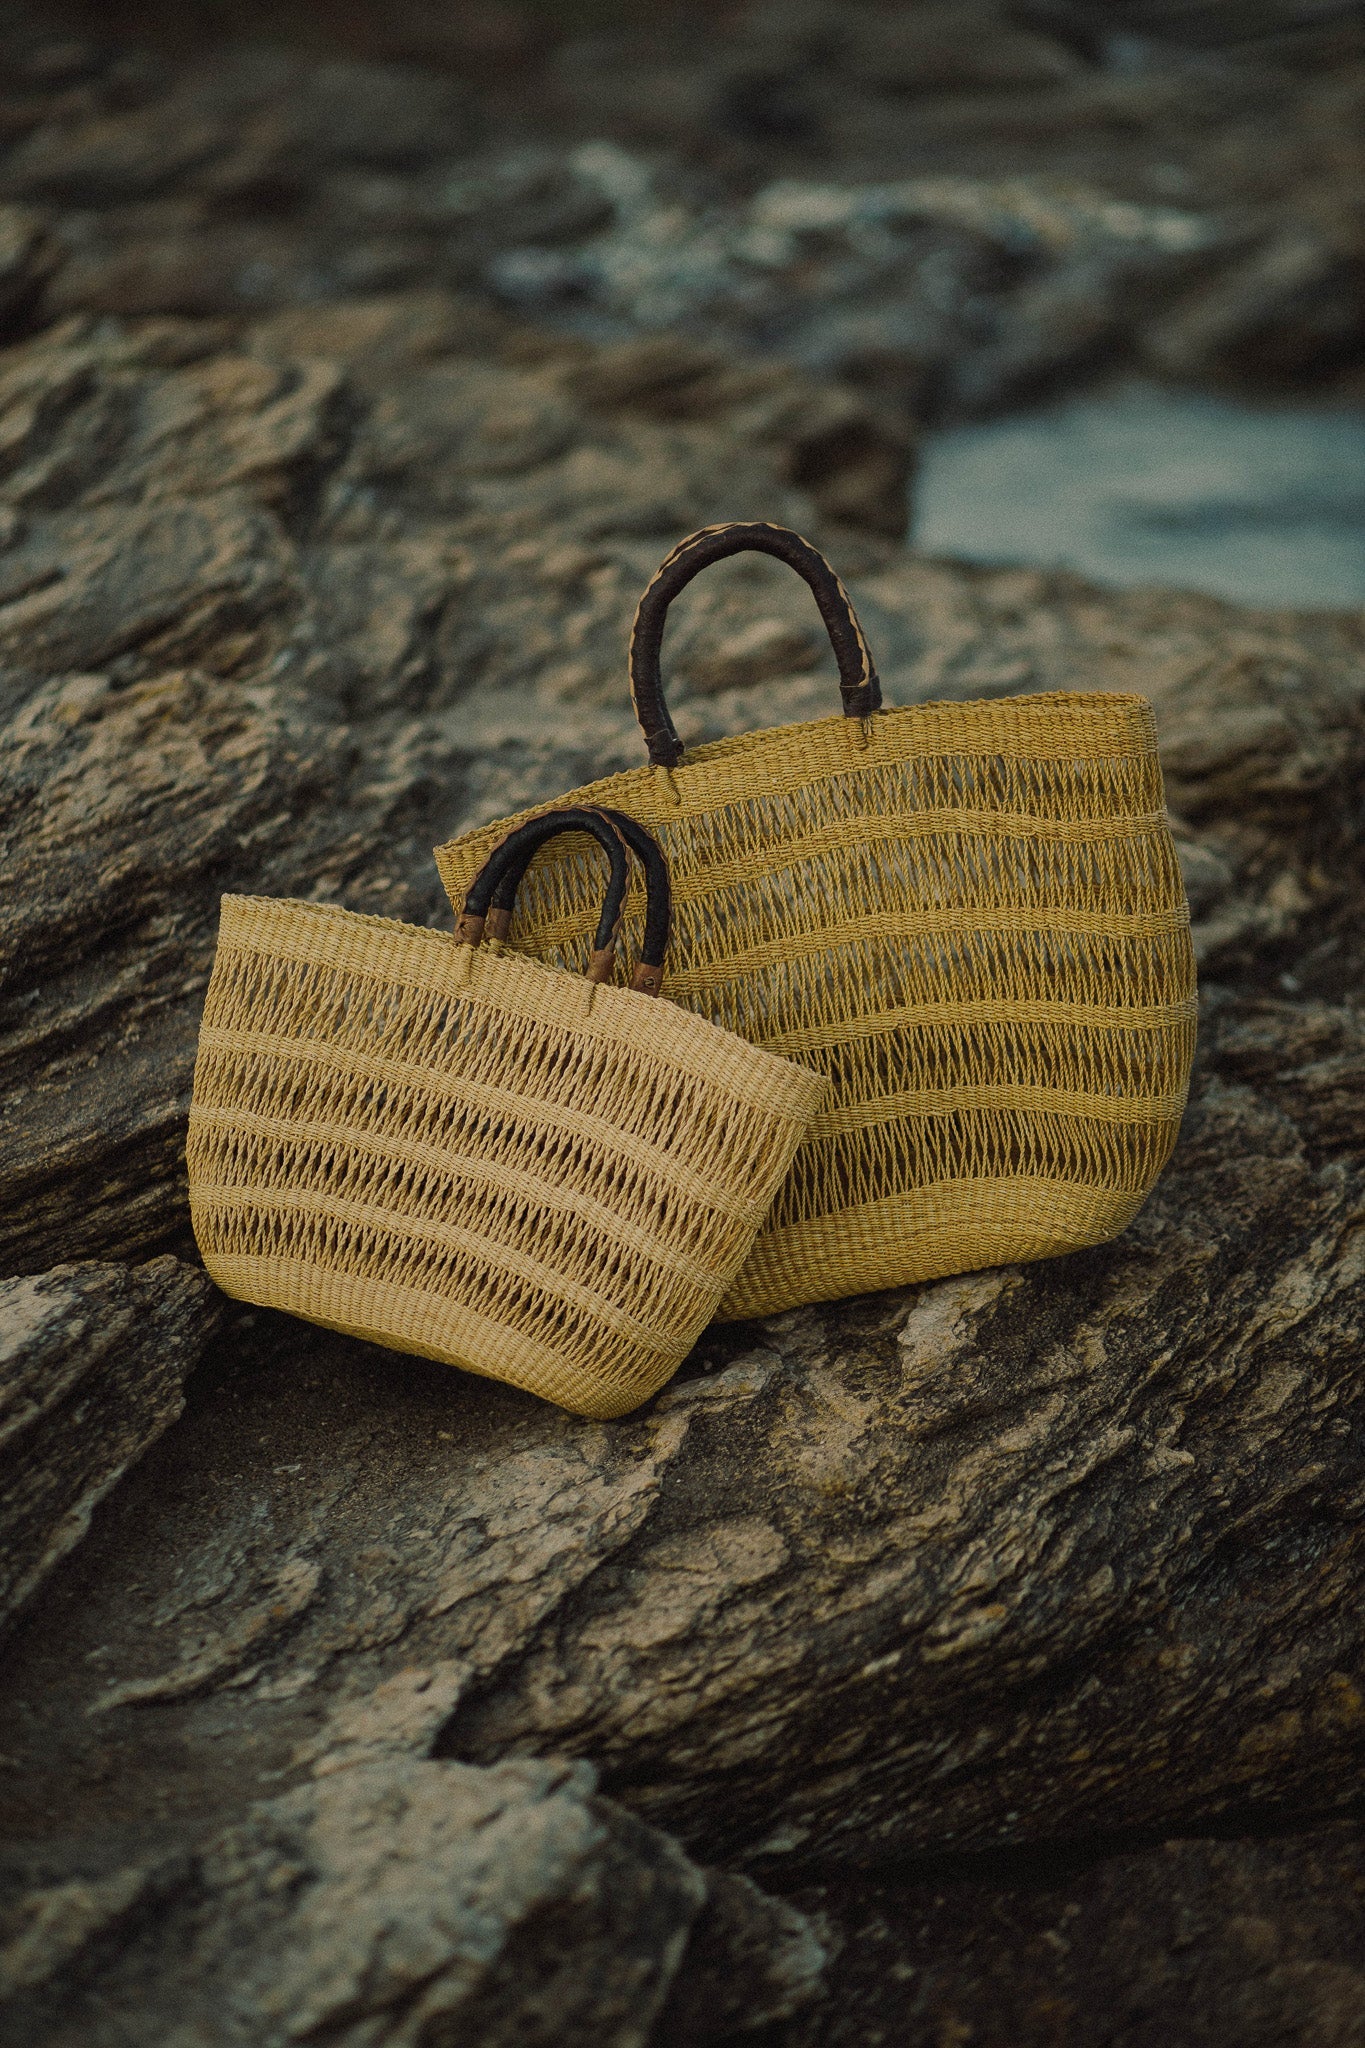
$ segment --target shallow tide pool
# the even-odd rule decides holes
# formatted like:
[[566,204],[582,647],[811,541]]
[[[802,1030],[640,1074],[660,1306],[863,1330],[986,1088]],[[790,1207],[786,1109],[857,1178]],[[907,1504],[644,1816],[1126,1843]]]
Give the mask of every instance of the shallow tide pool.
[[1069,567],[1107,585],[1163,584],[1196,589],[1251,604],[1335,608],[1365,604],[1365,411],[1262,405],[1131,382],[993,420],[952,427],[926,436],[914,489],[913,543],[927,553],[984,562]]

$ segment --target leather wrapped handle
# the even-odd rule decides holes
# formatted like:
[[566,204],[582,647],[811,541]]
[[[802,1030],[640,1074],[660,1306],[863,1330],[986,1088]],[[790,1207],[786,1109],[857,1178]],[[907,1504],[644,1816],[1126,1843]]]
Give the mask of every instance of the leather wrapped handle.
[[[597,806],[592,808],[613,827],[644,868],[646,887],[646,917],[639,958],[632,973],[630,986],[639,992],[656,995],[661,989],[671,922],[671,888],[667,864],[657,840],[636,820],[619,811]],[[532,844],[515,852],[503,868],[487,909],[486,930],[489,937],[505,938],[510,930],[516,893],[536,848]]]
[[660,659],[666,612],[671,601],[706,566],[737,553],[757,551],[780,559],[802,576],[813,592],[838,662],[844,716],[863,718],[882,708],[881,686],[860,625],[842,583],[822,554],[793,530],[761,522],[727,524],[702,529],[681,542],[664,561],[639,602],[631,634],[629,660],[632,698],[653,765],[671,767],[680,763],[684,752],[663,695]]
[[605,849],[610,867],[610,874],[587,971],[589,981],[610,981],[614,970],[616,937],[629,878],[627,846],[619,831],[599,811],[567,806],[532,819],[506,836],[494,849],[468,891],[455,931],[456,942],[478,947],[484,937],[493,898],[509,869],[514,873],[505,914],[510,923],[511,899],[532,855],[547,841],[566,832],[589,833]]

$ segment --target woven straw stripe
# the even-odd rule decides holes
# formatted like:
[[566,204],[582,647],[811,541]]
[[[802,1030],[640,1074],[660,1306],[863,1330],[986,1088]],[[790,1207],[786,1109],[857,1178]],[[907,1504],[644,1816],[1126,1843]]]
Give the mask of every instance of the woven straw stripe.
[[[862,918],[841,923],[835,942],[828,933],[778,934],[728,957],[729,979],[740,979],[772,965],[827,955],[835,944],[849,950],[860,944],[885,944],[926,937],[953,937],[971,933],[1012,933],[1070,938],[1154,938],[1188,929],[1188,912],[1177,909],[1149,915],[1133,915],[1122,912],[1059,913],[1022,906],[997,909],[969,907],[908,913],[901,917]],[[704,969],[694,969],[671,978],[670,987],[677,996],[695,996],[707,980]]]
[[1046,1176],[1021,1176],[941,1182],[844,1212],[839,1240],[832,1246],[824,1220],[763,1234],[726,1302],[726,1312],[736,1319],[774,1314],[783,1303],[791,1269],[808,1269],[816,1260],[829,1277],[832,1296],[913,1283],[994,1264],[1014,1263],[1061,1255],[1109,1239],[1132,1222],[1148,1190],[1127,1191],[1070,1184]]
[[1197,1002],[1192,998],[1183,1005],[1129,1007],[1060,1001],[1018,1001],[963,998],[960,1002],[908,1004],[848,1019],[835,1036],[817,1027],[769,1037],[766,1049],[794,1057],[831,1043],[845,1043],[897,1031],[931,1031],[945,1026],[956,1033],[966,1028],[976,1031],[991,1025],[1069,1027],[1079,1033],[1112,1031],[1146,1035],[1174,1024],[1186,1026],[1197,1019]]
[[[710,1271],[614,1207],[566,1181],[556,1190],[543,1174],[517,1170],[512,1166],[407,1139],[387,1141],[369,1132],[362,1142],[347,1124],[260,1117],[238,1110],[229,1114],[200,1110],[203,1123],[277,1142],[281,1156],[302,1162],[319,1149],[347,1146],[361,1171],[377,1180],[388,1165],[413,1164],[427,1170],[426,1188],[440,1175],[450,1200],[460,1198],[466,1186],[478,1196],[507,1196],[515,1203],[539,1202],[550,1216],[576,1219],[605,1235],[611,1235],[640,1256],[674,1268],[693,1287],[709,1286]],[[212,1189],[212,1196],[230,1200],[237,1184]],[[401,1204],[401,1214],[418,1214],[412,1196]],[[603,1176],[609,1189],[619,1184],[618,1175]],[[753,1226],[760,1217],[739,1218]],[[210,1190],[201,1190],[201,1199],[209,1199]]]
[[451,934],[301,901],[224,896],[219,944],[277,960],[325,969],[347,984],[369,975],[380,984],[485,1005],[504,1017],[566,1028],[611,1043],[633,1044],[642,1039],[663,1063],[745,1101],[756,1086],[767,1099],[798,1115],[809,1099],[799,1070],[747,1043],[714,1033],[696,1035],[692,1019],[672,1005],[641,1015],[633,992],[546,970],[540,962],[494,945],[474,949],[457,943]]
[[[347,1200],[328,1185],[316,1190],[296,1188],[273,1191],[269,1198],[255,1197],[277,1227],[288,1232],[292,1215],[339,1225],[343,1234],[359,1235],[365,1227],[378,1231],[389,1230],[400,1213],[405,1236],[411,1246],[426,1246],[466,1256],[501,1274],[513,1276],[597,1320],[607,1332],[642,1350],[654,1349],[653,1324],[624,1311],[603,1292],[564,1275],[553,1261],[535,1257],[519,1245],[515,1231],[473,1231],[422,1213],[397,1212],[385,1205]],[[204,1181],[197,1196],[204,1209],[226,1208],[241,1200],[244,1190],[241,1184],[217,1185]]]
[[[670,864],[675,916],[667,992],[730,1033],[826,1074],[831,1090],[756,1241],[752,1262],[766,1309],[1096,1241],[1123,1226],[1169,1156],[1185,1097],[1195,1037],[1195,986],[1187,907],[1165,815],[1154,722],[1145,700],[1094,693],[921,706],[855,719],[836,717],[719,742],[672,769],[647,768],[608,778],[568,800],[624,809],[659,837]],[[547,848],[526,876],[511,937],[518,950],[562,966],[581,966],[595,872],[572,837]],[[490,845],[516,821],[503,820],[437,851],[443,881],[457,904]],[[999,1208],[978,1196],[958,1215],[952,1189],[1028,1189]],[[757,1284],[745,1271],[721,1312],[750,1314]],[[643,904],[638,888],[628,897],[622,938],[637,944]],[[1065,1214],[1046,1230],[1044,1191],[1057,1186]],[[936,1239],[916,1201],[953,1220]]]
[[474,950],[442,935],[318,906],[227,898],[201,1038],[188,1147],[193,1225],[209,1271],[227,1292],[521,1385],[586,1414],[619,1415],[670,1377],[736,1275],[826,1086],[819,1076],[729,1036],[668,1002],[582,980],[491,947]]
[[[892,809],[845,817],[825,828],[773,840],[769,882],[809,864],[866,850],[881,853],[919,841],[939,841],[950,846],[955,837],[1000,844],[993,857],[1004,872],[1007,859],[1018,858],[1018,847],[1036,841],[1074,848],[1076,853],[1118,839],[1135,843],[1145,837],[1163,856],[1169,842],[1165,814],[1070,819],[946,806],[918,813],[896,814]],[[686,899],[699,907],[754,879],[751,864],[742,857],[717,859],[703,872],[687,878]],[[566,918],[563,930],[554,933],[557,941],[579,937]],[[638,882],[631,893],[640,896]]]
[[[448,1106],[507,1117],[503,1145],[516,1142],[515,1115],[526,1091],[473,1081],[455,1073],[434,1073],[417,1064],[367,1054],[356,1047],[293,1040],[286,1035],[217,1030],[206,1025],[200,1034],[200,1056],[209,1075],[208,1056],[221,1051],[240,1055],[238,1075],[223,1084],[229,1091],[251,1087],[258,1102],[268,1087],[295,1087],[307,1077],[331,1074],[387,1082],[396,1097],[393,1119],[410,1143],[420,1145],[421,1113]],[[534,1098],[537,1151],[545,1151],[547,1137],[581,1142],[581,1157],[596,1161],[604,1178],[617,1183],[628,1177],[655,1175],[663,1186],[710,1205],[729,1218],[755,1228],[765,1213],[748,1194],[741,1198],[730,1191],[719,1159],[714,1174],[697,1173],[690,1163],[670,1158],[668,1147],[598,1116],[540,1096]]]
[[[1072,1118],[1088,1118],[1119,1125],[1160,1124],[1183,1112],[1185,1089],[1162,1096],[1154,1095],[1141,1101],[1045,1086],[996,1086],[980,1090],[980,1108],[995,1116],[1017,1111]],[[919,1088],[840,1105],[813,1120],[808,1136],[808,1144],[829,1135],[863,1129],[874,1123],[946,1116],[962,1109],[962,1089],[959,1085],[935,1089]]]
[[[438,1295],[374,1279],[358,1280],[345,1271],[320,1271],[309,1262],[269,1257],[221,1258],[219,1285],[236,1298],[264,1302],[339,1332],[507,1382],[562,1405],[562,1384],[575,1370],[559,1351]],[[611,1420],[638,1406],[674,1368],[650,1355],[634,1374],[601,1370],[594,1384],[592,1415]],[[439,1326],[446,1341],[433,1345],[422,1333]]]

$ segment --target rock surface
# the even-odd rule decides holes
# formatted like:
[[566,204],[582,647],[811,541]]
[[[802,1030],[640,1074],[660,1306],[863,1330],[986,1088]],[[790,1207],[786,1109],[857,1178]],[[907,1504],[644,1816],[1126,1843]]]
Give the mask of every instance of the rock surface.
[[[170,1730],[203,1764],[188,1784],[157,1787],[168,1826],[188,1799],[202,1812],[339,1741],[369,1743],[366,1700],[414,1655],[444,1676],[400,1744],[481,1763],[518,1753],[591,1756],[615,1795],[701,1852],[775,1872],[1163,1826],[1274,1804],[1322,1808],[1352,1799],[1365,1725],[1360,1679],[1360,1391],[1353,1365],[1362,1317],[1360,1025],[1347,1008],[1226,997],[1210,1008],[1197,1094],[1177,1158],[1139,1222],[1112,1248],[721,1331],[730,1362],[681,1381],[640,1417],[593,1429],[525,1400],[262,1316],[255,1369],[232,1368],[246,1333],[226,1339],[219,1386],[112,1502],[67,1603],[34,1620],[7,1685],[24,1771],[15,1815],[86,1810],[127,1825],[126,1788],[156,1777]],[[95,1713],[113,1772],[105,1787],[75,1792]]]
[[140,1267],[92,1264],[58,1267],[38,1276],[0,1282],[0,1632],[8,1627],[88,1530],[95,1507],[182,1412],[184,1382],[197,1363],[217,1318],[214,1292],[202,1272],[165,1257]]
[[478,29],[440,33],[441,11],[409,0],[374,17],[332,8],[331,33],[361,46],[348,56],[244,45],[197,51],[174,20],[175,55],[95,37],[61,41],[23,9],[6,35],[0,198],[17,212],[0,254],[16,319],[73,313],[239,315],[433,283],[477,289],[594,333],[691,329],[938,410],[991,407],[1108,360],[1142,361],[1185,376],[1332,377],[1360,361],[1365,162],[1360,143],[1365,37],[1350,8],[1102,8],[945,0],[908,10],[857,0],[776,0],[723,13],[675,4],[556,34],[539,9],[477,9],[521,38],[517,68],[476,100]]
[[[1352,20],[1282,1],[1189,11],[1126,7],[756,7],[705,37],[667,10],[633,36],[559,37],[505,8],[461,17],[397,6],[357,52],[153,50],[13,11],[0,129],[0,1088],[0,1273],[31,1334],[9,1491],[11,1589],[36,1586],[0,1670],[0,1954],[16,2041],[412,2041],[867,2043],[1350,2043],[1360,2039],[1358,1820],[1365,1720],[1361,1593],[1365,900],[1365,624],[916,559],[897,545],[920,422],[993,404],[1099,361],[1148,361],[1188,376],[1359,377],[1363,50]],[[1133,1230],[1096,1252],[713,1331],[666,1395],[619,1426],[586,1425],[497,1387],[209,1298],[188,1264],[58,1265],[191,1249],[180,1160],[195,1034],[223,889],[302,894],[443,922],[433,842],[640,758],[622,660],[637,591],[682,530],[745,514],[787,521],[825,541],[854,592],[893,702],[1059,688],[1139,689],[1154,700],[1205,986],[1199,1069],[1177,1158]],[[732,563],[685,594],[667,635],[668,683],[686,743],[828,710],[835,685],[806,591],[768,563]],[[476,46],[523,52],[518,87],[470,88]]]
[[[815,521],[811,498],[781,478],[818,430],[823,394],[779,370],[723,379],[710,357],[688,357],[698,387],[678,421],[652,418],[648,367],[617,354],[601,364],[436,295],[278,322],[225,343],[182,322],[64,330],[12,348],[0,377],[16,460],[0,487],[15,522],[0,568],[0,707],[0,823],[8,884],[0,914],[0,1097],[11,1135],[0,1177],[0,1271],[25,1272],[66,1257],[145,1254],[184,1229],[183,1134],[197,1024],[223,891],[345,897],[354,907],[417,917],[439,914],[430,846],[477,801],[485,814],[581,778],[625,731],[618,714],[605,741],[572,707],[576,695],[606,686],[619,700],[621,651],[635,588],[678,527],[699,524],[718,501]],[[864,446],[829,455],[825,480],[864,476]],[[484,728],[460,708],[477,687]]]
[[[304,2037],[358,2048],[380,2041],[402,2048],[455,2038],[472,2048],[515,2042],[558,2048],[643,2048],[667,1999],[695,2042],[712,2042],[791,2015],[818,1993],[825,1952],[800,1915],[748,1888],[741,1908],[732,1903],[740,1881],[702,1873],[671,1840],[593,1795],[592,1771],[583,1765],[509,1763],[490,1771],[412,1760],[355,1763],[252,1808],[243,1820],[193,1851],[34,1891],[14,1903],[0,1937],[0,2012],[9,2038],[103,2045],[155,2038],[198,2048],[281,2048]],[[701,1995],[709,1975],[723,1977],[726,1997],[708,2008]],[[689,1939],[701,1915],[695,1961]]]
[[[641,757],[622,673],[635,597],[673,536],[719,512],[776,516],[829,537],[860,603],[892,701],[1072,686],[1144,689],[1157,703],[1206,967],[1236,967],[1313,927],[1330,953],[1356,875],[1354,789],[1365,755],[1359,680],[1362,631],[1356,620],[1244,614],[1210,600],[1096,595],[1074,580],[910,562],[879,537],[878,479],[901,445],[844,398],[828,401],[859,433],[821,443],[827,392],[775,368],[726,371],[702,348],[631,342],[594,354],[439,294],[279,316],[236,335],[165,321],[61,329],[12,348],[4,372],[18,460],[0,489],[14,517],[0,630],[10,708],[0,751],[0,822],[11,886],[0,909],[0,1092],[12,1132],[1,1179],[0,1268],[19,1273],[68,1257],[137,1256],[183,1240],[183,1130],[197,1020],[223,890],[342,897],[356,907],[424,919],[444,916],[428,853],[436,838]],[[668,642],[681,732],[691,741],[824,710],[833,692],[806,591],[772,566],[736,564],[684,598]]]
[[1268,2048],[1291,2041],[1305,2048],[1355,2048],[1365,2037],[1365,1837],[1356,1821],[1268,1839],[1179,1840],[1101,1861],[1056,1859],[1040,1869],[944,1870],[838,1897],[811,1894],[805,1903],[832,1905],[845,1941],[821,2008],[783,2033],[784,2048],[855,2048],[878,2041],[930,2048],[949,2040],[994,2048],[1043,2048],[1100,2038],[1118,2048],[1222,2048]]

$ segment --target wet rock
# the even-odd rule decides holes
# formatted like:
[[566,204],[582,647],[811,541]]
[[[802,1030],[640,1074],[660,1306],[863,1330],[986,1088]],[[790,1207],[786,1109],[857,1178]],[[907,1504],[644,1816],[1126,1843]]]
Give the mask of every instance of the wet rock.
[[92,1264],[65,1266],[31,1277],[0,1282],[0,1631],[7,1628],[88,1530],[93,1511],[123,1475],[183,1410],[183,1383],[200,1356],[218,1315],[214,1292],[202,1273],[166,1257],[137,1268]]
[[924,94],[948,91],[1022,91],[1064,84],[1081,68],[1075,56],[1054,39],[1013,23],[1004,9],[997,13],[972,6],[934,4],[908,13],[884,13],[861,9],[851,10],[850,33],[843,60],[850,77],[857,83],[897,94]]
[[1097,0],[1040,0],[1040,4],[1026,4],[1020,11],[1024,18],[1045,25],[1050,21],[1060,30],[1068,22],[1076,27],[1087,21],[1132,37],[1213,51],[1240,50],[1249,44],[1255,52],[1268,44],[1277,55],[1285,56],[1299,47],[1311,62],[1319,50],[1319,39],[1325,25],[1330,39],[1335,23],[1307,0],[1262,0],[1250,8],[1234,0],[1208,0],[1197,9],[1173,11],[1158,0],[1123,0],[1116,6],[1097,4]]
[[[42,302],[48,312],[233,314],[340,301],[434,282],[491,291],[588,332],[677,331],[877,382],[913,406],[987,408],[1103,357],[1141,355],[1192,375],[1326,373],[1359,355],[1362,161],[1355,138],[1365,47],[1294,22],[1239,38],[1236,64],[1189,60],[1170,14],[1129,27],[1078,9],[1009,9],[957,0],[904,14],[871,6],[751,7],[726,25],[669,17],[565,38],[520,23],[512,40],[527,51],[514,88],[482,112],[449,73],[448,31],[408,9],[391,11],[387,50],[447,49],[445,71],[230,43],[174,60],[94,46],[48,63],[31,34],[10,32],[12,85],[0,113],[0,198],[55,207],[50,255],[25,276],[25,318],[38,311],[35,286],[60,261]],[[795,240],[780,221],[797,195],[807,217]]]
[[[336,2042],[414,2044],[445,2036],[469,2043],[605,2044],[637,2048],[656,2038],[720,2041],[796,2011],[818,1993],[825,1952],[802,1915],[731,1879],[706,1877],[673,1842],[594,1794],[592,1771],[581,1765],[512,1763],[489,1771],[407,1760],[352,1765],[253,1808],[243,1820],[191,1852],[28,1893],[10,1907],[0,1969],[7,2024],[43,2041],[106,2044],[163,2032],[197,2048],[242,2042],[265,2048],[324,2032]],[[668,1995],[692,2031],[656,2037],[653,2025]]]
[[694,659],[686,671],[692,690],[708,695],[730,688],[743,688],[814,666],[822,650],[816,632],[808,627],[803,631],[778,619],[759,618],[708,654]]
[[1357,360],[1365,327],[1365,271],[1358,257],[1335,248],[1303,226],[1291,228],[1240,263],[1220,272],[1178,301],[1170,313],[1153,321],[1143,332],[1144,356],[1163,373],[1178,378],[1218,375],[1283,382]]
[[6,193],[20,199],[52,199],[93,205],[150,197],[175,184],[225,149],[227,136],[218,125],[171,102],[119,113],[105,113],[77,123],[64,122],[35,127],[9,155],[2,175]]
[[672,335],[648,337],[595,351],[570,377],[571,389],[595,410],[662,421],[689,420],[725,428],[774,452],[783,478],[807,491],[818,513],[835,524],[898,538],[905,534],[908,489],[916,434],[908,413],[893,402],[874,405],[850,388],[806,378],[786,366],[741,361]]
[[642,163],[614,145],[593,144],[574,152],[574,168],[598,179],[613,205],[610,226],[577,246],[507,251],[491,259],[488,275],[496,290],[529,309],[567,314],[585,301],[605,316],[650,330],[685,325],[723,335],[739,347],[773,346],[810,369],[898,392],[901,400],[976,410],[999,403],[1133,337],[1135,297],[1149,315],[1224,247],[1247,239],[1216,213],[1120,200],[1102,189],[1042,177],[1003,179],[942,175],[848,185],[830,179],[784,178],[729,208],[688,203]]
[[30,129],[5,160],[0,178],[5,193],[19,199],[47,198],[92,208],[152,198],[169,189],[202,191],[217,197],[277,197],[338,163],[408,169],[467,149],[471,124],[467,99],[455,82],[415,68],[293,56],[281,49],[247,47],[217,52],[209,63],[188,65],[168,91],[129,108],[63,113]]

